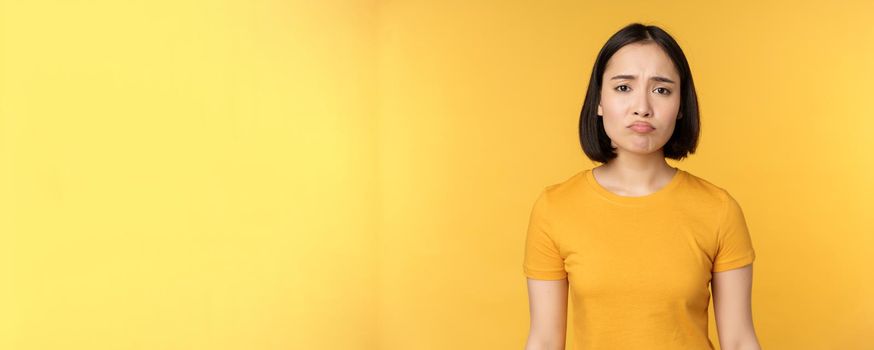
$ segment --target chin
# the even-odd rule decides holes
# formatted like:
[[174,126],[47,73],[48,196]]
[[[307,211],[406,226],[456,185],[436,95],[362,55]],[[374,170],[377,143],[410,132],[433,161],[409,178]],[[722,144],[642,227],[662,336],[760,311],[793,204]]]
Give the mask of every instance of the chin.
[[632,153],[638,155],[646,155],[656,153],[662,153],[664,145],[660,145],[660,146],[654,149],[645,149],[621,147],[616,149],[616,152],[619,153],[620,151],[628,153]]

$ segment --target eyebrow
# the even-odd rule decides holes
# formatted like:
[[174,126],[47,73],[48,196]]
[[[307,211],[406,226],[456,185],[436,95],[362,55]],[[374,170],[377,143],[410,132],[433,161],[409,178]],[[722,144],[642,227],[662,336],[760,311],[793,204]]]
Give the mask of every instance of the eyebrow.
[[[654,76],[649,79],[651,80],[669,83],[675,83],[674,81],[668,78],[660,76]],[[611,80],[622,79],[627,79],[632,80],[636,79],[636,76],[632,75],[616,75],[611,78]]]

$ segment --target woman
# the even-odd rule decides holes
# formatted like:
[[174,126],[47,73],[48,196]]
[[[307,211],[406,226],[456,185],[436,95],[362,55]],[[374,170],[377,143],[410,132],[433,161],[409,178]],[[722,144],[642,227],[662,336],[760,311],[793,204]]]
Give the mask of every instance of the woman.
[[602,165],[579,172],[562,182],[546,186],[533,205],[526,240],[523,268],[528,283],[531,323],[526,349],[564,349],[565,343],[568,293],[572,299],[573,331],[577,349],[715,349],[708,336],[708,310],[711,287],[721,349],[760,349],[752,322],[751,309],[752,263],[756,257],[740,205],[726,190],[688,172],[668,165],[665,158],[680,160],[695,151],[699,132],[697,97],[688,63],[676,41],[659,27],[635,23],[622,28],[605,43],[595,62],[579,122],[580,142],[586,156]]

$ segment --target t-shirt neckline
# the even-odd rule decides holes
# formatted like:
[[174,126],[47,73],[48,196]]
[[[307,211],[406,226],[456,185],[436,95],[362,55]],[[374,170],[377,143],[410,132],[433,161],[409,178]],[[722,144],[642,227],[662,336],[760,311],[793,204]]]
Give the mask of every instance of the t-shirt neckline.
[[678,186],[686,177],[686,172],[678,167],[669,183],[656,191],[647,195],[641,196],[625,196],[614,193],[610,191],[597,182],[593,173],[592,168],[586,170],[585,177],[590,187],[607,200],[618,204],[635,206],[638,205],[646,205],[658,202],[668,197],[675,191]]

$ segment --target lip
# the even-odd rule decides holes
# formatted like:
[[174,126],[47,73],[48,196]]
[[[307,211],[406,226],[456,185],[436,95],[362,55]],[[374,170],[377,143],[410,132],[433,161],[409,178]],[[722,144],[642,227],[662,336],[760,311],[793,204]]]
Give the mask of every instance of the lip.
[[647,132],[651,131],[655,129],[650,123],[641,121],[636,121],[627,127],[631,129],[638,132]]

